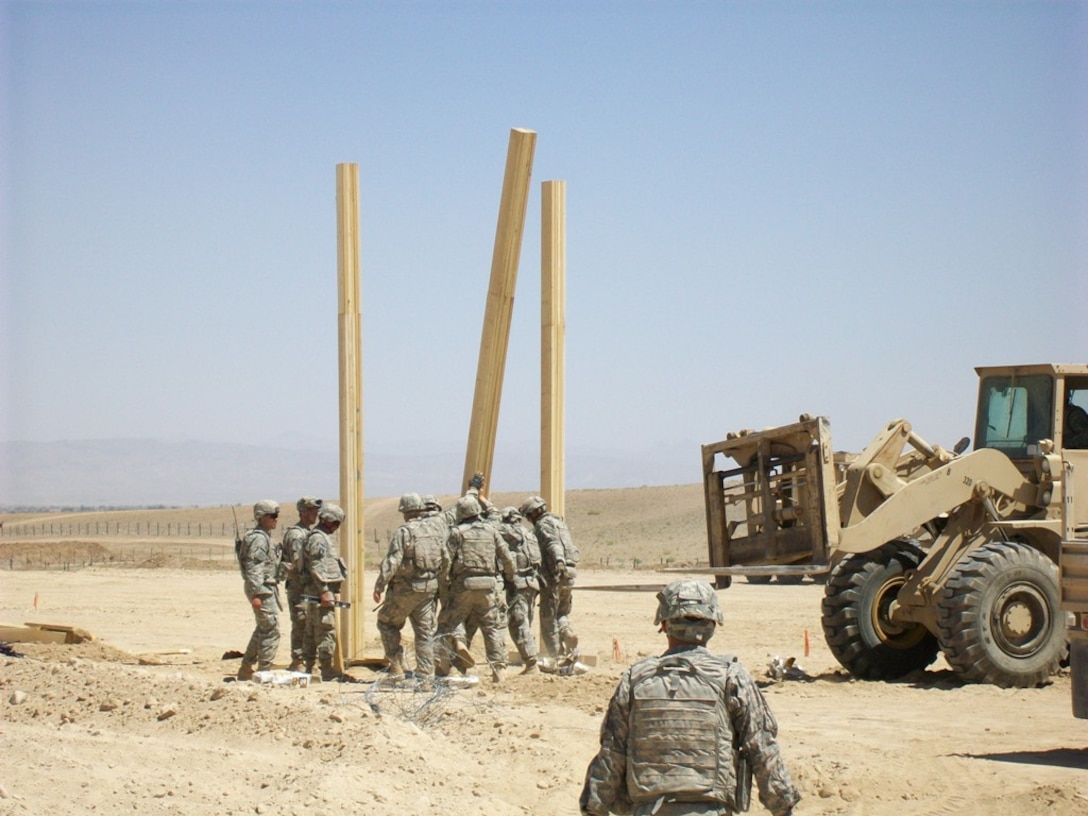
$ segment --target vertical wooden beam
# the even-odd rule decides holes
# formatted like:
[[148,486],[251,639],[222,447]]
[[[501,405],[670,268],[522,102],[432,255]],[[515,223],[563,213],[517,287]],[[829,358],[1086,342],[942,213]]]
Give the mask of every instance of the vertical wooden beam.
[[466,491],[473,472],[482,471],[487,479],[486,493],[490,483],[510,326],[536,137],[534,130],[511,129],[493,255],[490,281],[486,304],[461,492]]
[[342,598],[353,605],[347,610],[337,610],[338,636],[340,670],[345,663],[362,658],[365,645],[364,622],[365,597],[363,568],[364,562],[363,461],[360,292],[359,279],[360,262],[358,164],[342,163],[336,166],[337,192],[339,385],[340,501],[346,516],[339,532],[340,553],[348,568],[348,577],[342,589]]
[[550,511],[560,516],[565,516],[565,283],[566,266],[565,182],[556,180],[542,183],[541,282],[541,436],[540,482],[541,495],[547,503]]

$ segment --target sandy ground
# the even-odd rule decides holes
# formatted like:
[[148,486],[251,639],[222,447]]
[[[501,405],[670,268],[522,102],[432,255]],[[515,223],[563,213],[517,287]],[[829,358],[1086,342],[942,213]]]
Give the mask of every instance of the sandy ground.
[[[97,635],[95,644],[25,647],[26,657],[0,657],[0,814],[139,813],[218,814],[341,814],[433,812],[456,814],[575,814],[585,768],[596,749],[600,719],[619,674],[631,660],[661,651],[664,639],[652,627],[653,594],[604,587],[661,583],[676,576],[652,572],[590,572],[581,574],[573,618],[587,654],[598,656],[597,665],[583,676],[512,676],[500,687],[487,682],[434,696],[411,690],[394,692],[367,668],[354,670],[363,683],[290,688],[223,682],[239,661],[221,659],[225,652],[244,648],[253,624],[236,571],[102,568],[79,571],[0,571],[0,622],[48,622],[79,626]],[[1010,816],[1088,813],[1088,722],[1072,718],[1067,675],[1042,689],[1010,690],[959,684],[943,664],[894,685],[853,681],[843,675],[824,644],[819,623],[820,586],[751,586],[742,582],[720,593],[728,623],[710,645],[735,654],[763,681],[770,658],[794,656],[813,680],[766,683],[765,694],[780,723],[780,745],[804,797],[797,814],[982,814]],[[379,655],[374,618],[367,607],[368,653]],[[812,652],[804,655],[806,629]],[[286,637],[279,657],[287,662]]]

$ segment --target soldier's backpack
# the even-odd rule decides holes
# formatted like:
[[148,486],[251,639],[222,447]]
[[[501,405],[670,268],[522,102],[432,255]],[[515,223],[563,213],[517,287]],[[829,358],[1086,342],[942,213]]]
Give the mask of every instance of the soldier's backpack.
[[[631,677],[631,706],[628,748],[628,782],[633,786],[632,801],[636,804],[656,801],[729,803],[728,768],[731,764],[737,777],[735,793],[737,810],[746,810],[745,770],[737,767],[737,757],[728,712],[724,704],[726,672],[709,672],[682,654],[665,656],[633,667]],[[725,657],[727,663],[735,658]]]
[[412,550],[407,578],[414,592],[433,592],[437,590],[438,584],[437,579],[442,560],[442,554],[448,529],[439,516],[412,520],[408,526]]

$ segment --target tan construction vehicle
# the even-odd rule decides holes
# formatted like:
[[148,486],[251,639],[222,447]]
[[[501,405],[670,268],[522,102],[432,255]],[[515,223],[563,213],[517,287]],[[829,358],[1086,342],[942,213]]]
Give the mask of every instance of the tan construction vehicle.
[[1088,718],[1088,526],[1076,523],[1074,518],[1075,466],[1067,460],[1063,482],[1066,487],[1063,504],[1064,531],[1059,564],[1061,605],[1069,617],[1069,659],[1071,682],[1071,693],[1073,716],[1080,718]]
[[[891,421],[860,455],[835,454],[826,418],[803,415],[798,423],[758,432],[745,430],[702,448],[710,570],[723,588],[733,575],[827,576],[821,615],[825,638],[838,661],[858,678],[893,679],[932,664],[940,651],[962,679],[1021,688],[1046,682],[1067,654],[1066,617],[1060,606],[1058,565],[1063,537],[1063,477],[1088,482],[1088,365],[1043,364],[976,368],[980,380],[973,452],[965,438],[950,451],[926,441],[904,420]],[[1088,500],[1067,508],[1074,526],[1088,527]],[[1070,493],[1088,497],[1088,483]]]

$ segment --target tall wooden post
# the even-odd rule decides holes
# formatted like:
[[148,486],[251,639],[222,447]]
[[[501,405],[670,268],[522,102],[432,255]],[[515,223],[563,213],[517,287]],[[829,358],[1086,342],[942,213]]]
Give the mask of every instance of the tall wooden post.
[[540,482],[541,494],[553,514],[565,516],[565,282],[566,266],[565,181],[554,180],[542,183],[541,280],[541,437]]
[[338,635],[338,668],[342,670],[343,664],[362,658],[365,645],[364,620],[365,598],[363,569],[364,561],[363,461],[360,292],[359,277],[360,264],[358,164],[342,163],[336,166],[337,190],[339,386],[340,500],[346,516],[339,530],[339,548],[348,570],[348,577],[342,589],[342,599],[352,603],[350,609],[337,611]]
[[461,492],[466,492],[474,471],[484,472],[489,488],[493,461],[500,403],[513,304],[529,189],[536,133],[530,130],[511,129],[493,255],[490,281],[486,304]]

